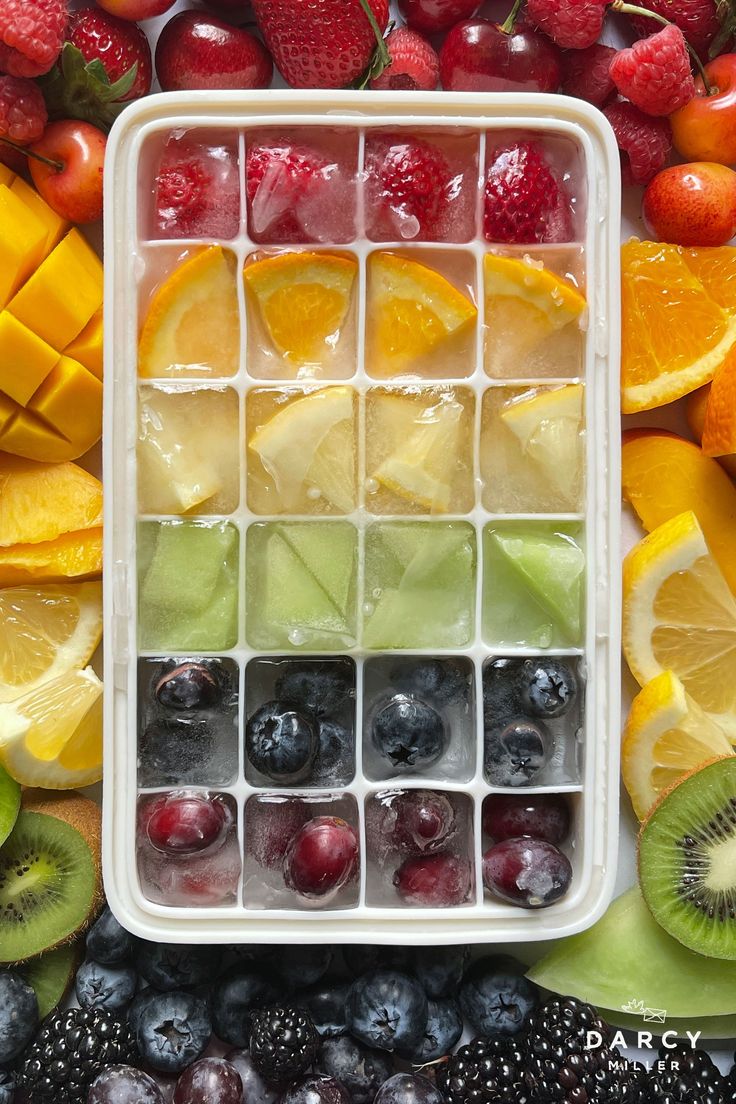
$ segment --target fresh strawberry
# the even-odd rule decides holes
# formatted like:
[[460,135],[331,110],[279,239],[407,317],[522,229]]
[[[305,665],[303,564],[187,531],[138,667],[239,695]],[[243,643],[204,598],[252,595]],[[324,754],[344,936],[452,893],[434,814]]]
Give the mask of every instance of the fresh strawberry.
[[87,63],[99,60],[104,67],[109,84],[113,84],[128,74],[132,68],[136,67],[135,77],[132,85],[126,94],[120,97],[121,101],[135,100],[150,92],[152,77],[152,59],[147,37],[136,23],[120,19],[97,7],[83,7],[71,13],[66,38],[77,47]]
[[366,170],[368,181],[368,211],[372,224],[368,232],[377,238],[416,240],[439,238],[442,219],[445,215],[451,190],[452,173],[446,158],[440,149],[424,140],[406,135],[377,134],[368,139],[366,150]]
[[610,65],[617,52],[614,48],[598,43],[585,49],[566,51],[563,55],[563,78],[561,88],[564,93],[583,99],[599,107],[609,101],[615,92],[615,85],[610,75]]
[[375,53],[380,59],[377,69],[386,64],[389,58],[381,36],[388,22],[388,0],[298,0],[251,0],[255,16],[269,50],[287,83],[294,87],[329,88],[344,87],[362,76],[368,68]]
[[527,0],[526,13],[529,20],[561,47],[566,48],[582,49],[593,45],[598,39],[601,33],[606,9],[607,0]]
[[286,138],[250,145],[246,160],[246,190],[249,230],[254,240],[272,243],[303,243],[312,240],[305,232],[298,211],[303,203],[310,200],[325,184],[331,172],[330,162],[318,151],[308,147],[293,144]]
[[613,103],[604,109],[604,113],[612,127],[619,147],[623,184],[646,185],[664,166],[672,149],[672,135],[669,123],[665,118],[656,118],[645,114],[629,102]]
[[530,141],[499,147],[491,153],[485,186],[484,233],[487,240],[498,243],[516,243],[525,244],[570,241],[573,235],[570,199],[562,182],[547,160],[541,147],[535,142]]
[[[709,47],[721,30],[718,0],[636,0],[637,5],[663,17],[678,26],[691,46],[703,57],[707,56]],[[630,15],[630,21],[639,36],[644,37],[651,35],[660,29],[661,24],[655,20],[637,15]]]
[[391,31],[386,39],[386,46],[389,53],[390,61],[384,70],[370,81],[370,87],[375,90],[395,90],[430,91],[436,88],[439,76],[439,59],[436,52],[425,38],[416,32],[402,26]]
[[647,114],[657,116],[669,115],[689,102],[695,94],[695,84],[690,65],[690,58],[682,31],[671,23],[659,32],[637,42],[630,48],[619,51],[610,66],[610,74],[620,94],[632,102]]
[[69,13],[67,0],[0,0],[0,70],[12,76],[36,77],[49,71],[60,54]]
[[43,133],[47,120],[47,112],[42,93],[37,84],[29,79],[0,75],[0,138],[6,138],[19,145],[25,145],[40,138]]

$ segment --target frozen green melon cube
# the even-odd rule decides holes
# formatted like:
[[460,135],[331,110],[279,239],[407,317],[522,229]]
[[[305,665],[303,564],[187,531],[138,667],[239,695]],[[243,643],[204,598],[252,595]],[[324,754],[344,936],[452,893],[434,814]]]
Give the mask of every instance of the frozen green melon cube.
[[468,523],[419,522],[415,523],[387,522],[374,524],[367,530],[365,552],[365,611],[363,645],[369,649],[465,647],[472,641],[474,633],[475,577],[476,552],[474,530]]

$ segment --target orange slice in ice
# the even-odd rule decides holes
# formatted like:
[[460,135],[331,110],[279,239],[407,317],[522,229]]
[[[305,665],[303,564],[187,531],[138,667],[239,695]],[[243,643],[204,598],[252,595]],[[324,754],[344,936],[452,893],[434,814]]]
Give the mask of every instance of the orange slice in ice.
[[139,374],[145,378],[188,376],[230,377],[239,370],[239,322],[234,257],[217,245],[197,253],[183,262],[170,274],[153,295],[139,340]]
[[295,252],[269,257],[245,266],[244,273],[246,288],[254,300],[272,343],[283,357],[300,365],[321,363],[337,343],[348,313],[353,286],[358,268],[357,261],[347,257],[309,252]]

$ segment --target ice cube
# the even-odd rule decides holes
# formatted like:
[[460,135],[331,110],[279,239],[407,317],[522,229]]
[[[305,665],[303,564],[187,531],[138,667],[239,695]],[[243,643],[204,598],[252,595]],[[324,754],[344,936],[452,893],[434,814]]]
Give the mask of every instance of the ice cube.
[[208,238],[225,240],[236,237],[240,223],[240,188],[236,142],[215,142],[196,132],[173,131],[165,143],[155,175],[153,190],[153,219],[152,236],[156,238]]

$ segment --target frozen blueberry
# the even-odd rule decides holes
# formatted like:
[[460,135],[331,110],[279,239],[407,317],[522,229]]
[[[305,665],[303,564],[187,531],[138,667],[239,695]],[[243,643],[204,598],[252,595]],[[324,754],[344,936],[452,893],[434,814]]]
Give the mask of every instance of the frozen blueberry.
[[38,1003],[35,991],[19,974],[9,970],[0,972],[0,1064],[10,1063],[21,1053],[34,1035],[39,1019]]
[[175,785],[202,781],[203,765],[211,759],[214,747],[213,729],[207,722],[182,718],[171,721],[156,721],[145,729],[139,744],[139,781],[142,786]]
[[312,718],[299,711],[299,705],[286,701],[270,701],[261,706],[247,721],[245,737],[246,754],[252,766],[264,776],[275,782],[287,783],[299,781],[308,776],[319,747],[317,724]]
[[346,1005],[351,983],[323,980],[299,994],[299,1004],[307,1008],[320,1036],[324,1038],[335,1037],[344,1034],[348,1031],[346,1009]]
[[351,1034],[367,1045],[389,1051],[411,1054],[420,1042],[427,1024],[428,1006],[426,995],[417,981],[408,975],[397,971],[380,970],[365,975],[354,982],[349,993],[347,1008],[348,1024]]
[[522,711],[518,693],[517,676],[520,662],[518,658],[498,657],[486,662],[483,668],[483,705],[485,728],[500,727],[521,715]]
[[13,1104],[15,1096],[16,1079],[16,1075],[13,1071],[0,1068],[0,1104]]
[[200,1057],[209,1043],[212,1032],[211,1024],[204,1000],[190,993],[173,991],[156,995],[147,1003],[139,1018],[136,1033],[136,1042],[143,1061],[154,1070],[164,1073],[178,1073]]
[[529,785],[538,773],[546,766],[551,754],[552,742],[547,730],[542,724],[524,720],[511,721],[502,729],[494,728],[485,732],[485,768],[488,780],[493,785],[514,787]]
[[433,707],[410,695],[396,694],[378,710],[372,721],[371,734],[374,746],[381,755],[388,760],[395,770],[403,772],[408,770],[425,768],[436,762],[445,750],[447,739],[446,726],[441,716]]
[[412,963],[414,972],[428,997],[435,1000],[456,995],[468,961],[470,950],[467,946],[433,946],[416,947],[413,953]]
[[202,661],[184,663],[164,673],[155,686],[154,694],[159,704],[166,708],[181,711],[199,710],[215,708],[220,704],[222,696],[222,688],[215,665]]
[[164,944],[142,941],[136,961],[139,973],[149,984],[162,991],[168,991],[192,987],[211,982],[217,973],[221,956],[220,948],[204,945]]
[[519,674],[519,690],[521,702],[524,712],[536,717],[547,718],[557,718],[567,713],[576,699],[578,691],[577,678],[570,664],[562,659],[541,658],[523,660]]
[[371,1104],[380,1086],[391,1077],[394,1071],[392,1060],[385,1051],[367,1048],[348,1034],[337,1038],[328,1038],[323,1041],[317,1059],[316,1065],[318,1070],[339,1080],[348,1089],[354,1104]]
[[88,959],[80,967],[76,974],[75,985],[76,996],[80,1006],[86,1009],[101,1009],[112,1011],[127,1007],[134,997],[137,984],[137,974],[133,968],[125,965],[113,966],[104,965]]
[[421,1064],[431,1062],[450,1054],[463,1032],[463,1020],[455,1000],[444,998],[437,1001],[430,1000],[427,1025],[422,1040],[411,1056],[414,1063]]
[[432,1081],[420,1074],[408,1073],[398,1073],[385,1082],[376,1095],[374,1104],[445,1104],[442,1094]]
[[299,989],[313,985],[325,975],[331,966],[333,958],[333,950],[331,945],[287,945],[281,947],[274,964],[279,975],[290,988]]
[[332,720],[322,719],[318,722],[319,746],[317,756],[311,774],[311,782],[318,784],[335,784],[336,778],[341,785],[343,779],[348,780],[352,776],[353,738],[350,732],[341,724]]
[[112,913],[106,906],[86,935],[86,949],[89,956],[97,962],[106,965],[116,965],[130,959],[134,954],[136,943],[135,938],[122,927]]
[[278,989],[265,972],[249,965],[245,965],[239,969],[231,970],[215,982],[210,991],[210,1014],[215,1035],[228,1045],[243,1048],[248,1046],[250,1039],[250,1014],[252,1010],[277,1001],[279,996]]
[[452,658],[442,659],[429,657],[423,658],[419,657],[411,660],[403,659],[397,662],[389,671],[389,677],[393,686],[404,693],[415,695],[439,708],[457,704],[463,704],[468,701],[471,677],[470,670],[462,663]]
[[279,698],[296,702],[299,708],[307,711],[321,718],[339,713],[354,699],[354,681],[351,677],[353,668],[352,663],[343,661],[314,661],[301,663],[295,662],[290,663],[275,684],[275,691]]
[[511,957],[502,955],[496,956],[491,955],[475,960],[467,970],[461,986],[459,996],[461,1012],[476,1034],[485,1035],[505,1034],[514,1036],[524,1029],[532,1012],[539,1002],[538,988],[524,976],[524,967]]
[[347,1089],[338,1079],[322,1074],[310,1074],[299,1079],[287,1088],[280,1097],[279,1104],[351,1104],[351,1097]]

